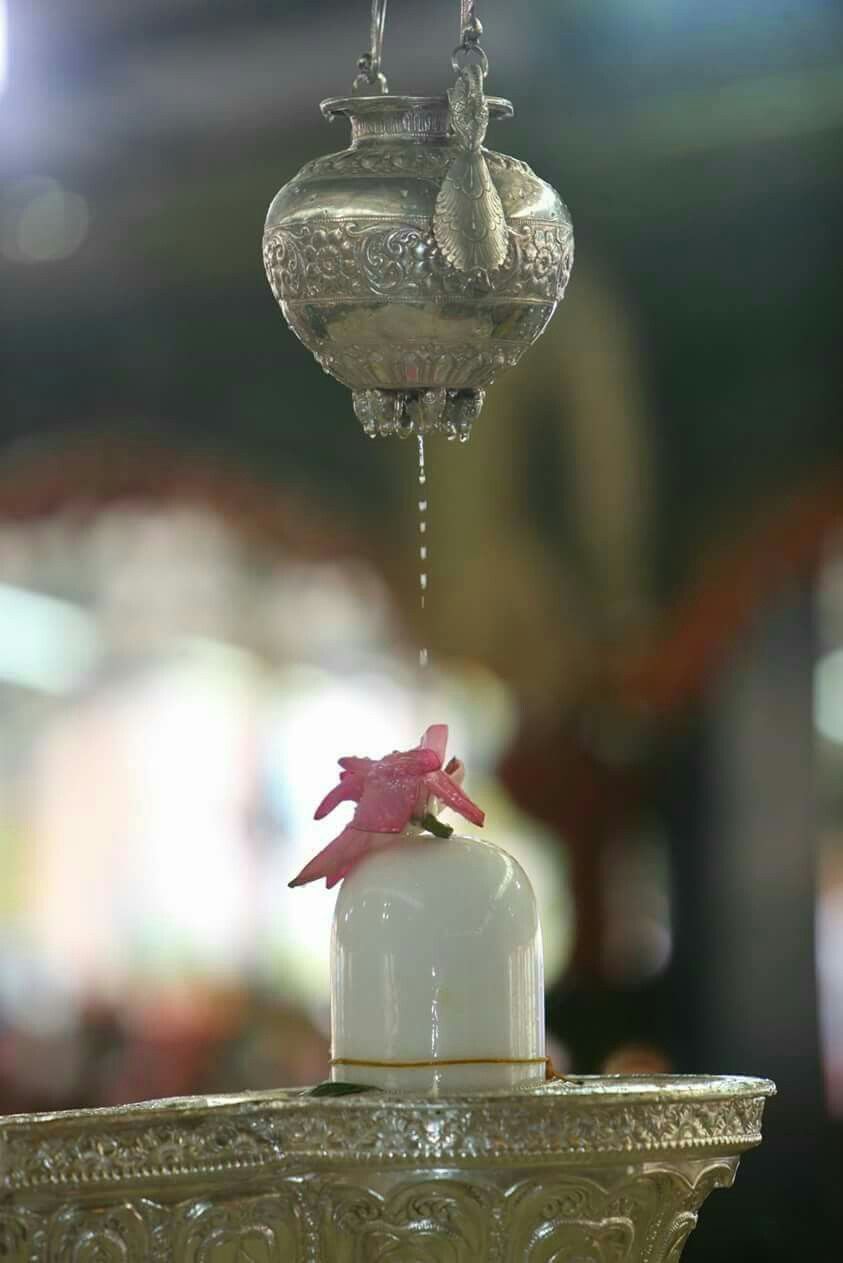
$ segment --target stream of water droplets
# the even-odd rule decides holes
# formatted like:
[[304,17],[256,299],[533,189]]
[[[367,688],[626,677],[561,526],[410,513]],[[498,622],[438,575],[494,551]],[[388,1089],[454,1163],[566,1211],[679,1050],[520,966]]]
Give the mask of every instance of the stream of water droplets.
[[[418,435],[418,479],[419,495],[418,499],[419,561],[419,586],[421,611],[425,610],[428,585],[427,563],[428,559],[427,528],[427,514],[428,506],[424,440],[423,435]],[[429,665],[429,649],[423,644],[419,651],[419,666],[423,669]]]

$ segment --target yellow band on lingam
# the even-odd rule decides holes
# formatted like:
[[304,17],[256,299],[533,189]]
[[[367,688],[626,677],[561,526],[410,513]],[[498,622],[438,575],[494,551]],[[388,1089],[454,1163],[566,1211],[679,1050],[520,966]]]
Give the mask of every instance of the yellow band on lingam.
[[545,1065],[546,1080],[561,1079],[566,1077],[555,1070],[551,1058],[547,1056],[530,1058],[463,1058],[402,1061],[394,1060],[376,1060],[345,1058],[333,1058],[330,1062],[331,1067],[338,1066],[351,1066],[384,1069],[425,1069],[443,1066],[524,1065]]

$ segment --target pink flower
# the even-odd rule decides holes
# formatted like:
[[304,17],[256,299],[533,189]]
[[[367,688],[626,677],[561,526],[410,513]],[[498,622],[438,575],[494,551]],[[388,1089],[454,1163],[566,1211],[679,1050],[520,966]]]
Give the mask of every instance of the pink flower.
[[387,845],[412,821],[421,822],[426,813],[437,810],[440,802],[480,827],[484,822],[484,813],[461,789],[464,772],[463,764],[454,758],[443,768],[448,734],[447,724],[428,727],[418,747],[404,752],[396,751],[378,760],[350,757],[338,760],[342,770],[338,784],[325,798],[316,810],[315,819],[321,819],[342,802],[353,801],[357,804],[351,823],[299,873],[289,886],[299,886],[324,877],[328,889],[345,877],[366,854]]

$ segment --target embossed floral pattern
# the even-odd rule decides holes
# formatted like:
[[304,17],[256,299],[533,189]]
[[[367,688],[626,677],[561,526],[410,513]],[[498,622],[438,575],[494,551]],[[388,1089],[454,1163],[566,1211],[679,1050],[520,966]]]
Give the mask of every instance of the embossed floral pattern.
[[[324,369],[354,389],[441,387],[452,389],[482,388],[491,384],[502,370],[512,367],[547,326],[568,279],[573,255],[572,238],[562,225],[519,225],[511,230],[506,258],[498,271],[470,277],[451,266],[443,256],[428,225],[358,220],[313,220],[272,230],[264,242],[264,261],[272,289],[297,337],[312,351]],[[388,340],[381,337],[378,324],[372,324],[373,340],[366,342],[348,334],[362,327],[354,306],[370,299],[393,303],[470,304],[487,307],[487,314],[476,321],[483,334],[471,342],[420,340],[414,334],[415,326],[395,315]],[[349,304],[341,336],[332,323]]]
[[77,1197],[35,1209],[17,1204],[0,1208],[0,1253],[7,1263],[376,1263],[574,1263],[676,1263],[706,1196],[716,1187],[727,1187],[733,1182],[737,1159],[700,1159],[672,1168],[594,1168],[585,1173],[547,1168],[507,1172],[503,1180],[481,1171],[435,1176],[422,1172],[409,1177],[371,1169],[290,1175],[274,1182],[270,1192],[210,1182],[186,1198],[177,1188],[158,1188],[153,1198],[115,1190],[109,1203]]
[[285,1164],[340,1161],[509,1162],[522,1159],[587,1160],[597,1154],[648,1156],[653,1153],[740,1152],[758,1143],[764,1102],[771,1088],[759,1080],[757,1088],[706,1098],[690,1093],[632,1098],[585,1093],[564,1081],[533,1092],[500,1098],[480,1096],[438,1101],[363,1096],[338,1100],[313,1098],[294,1092],[277,1092],[262,1099],[224,1102],[212,1109],[199,1102],[184,1114],[168,1115],[167,1104],[80,1116],[78,1121],[12,1123],[0,1129],[0,1185],[5,1191],[167,1177],[279,1168]]
[[[359,146],[317,158],[304,165],[294,183],[332,178],[339,175],[346,177],[397,175],[412,175],[437,182],[441,180],[453,156],[446,147],[401,143],[396,145],[375,147]],[[526,162],[485,148],[482,151],[490,170],[500,173],[515,173],[538,186],[542,183]],[[397,130],[399,135],[407,130],[405,125]],[[369,134],[374,134],[369,124]]]
[[341,381],[357,389],[387,387],[397,382],[413,388],[425,387],[462,388],[466,381],[477,387],[484,387],[492,383],[500,372],[516,363],[525,349],[522,345],[505,343],[484,347],[469,344],[443,347],[440,343],[407,343],[394,343],[387,348],[361,343],[343,344],[329,350],[315,352],[317,360],[323,368]]
[[8,1120],[0,1130],[0,1257],[11,1263],[562,1263],[676,1263],[710,1191],[732,1184],[740,1153],[758,1142],[762,1107],[773,1086],[761,1080],[592,1080],[547,1083],[527,1093],[475,1095],[443,1100],[378,1095],[330,1099],[287,1091],[219,1099],[154,1103],[107,1111]]
[[570,271],[574,248],[571,235],[561,225],[519,224],[511,229],[507,254],[500,268],[484,278],[461,273],[445,260],[429,227],[422,224],[351,220],[313,220],[271,229],[264,242],[264,267],[278,302],[319,299],[336,301],[369,295],[404,300],[463,298],[521,298],[538,302],[559,301]]

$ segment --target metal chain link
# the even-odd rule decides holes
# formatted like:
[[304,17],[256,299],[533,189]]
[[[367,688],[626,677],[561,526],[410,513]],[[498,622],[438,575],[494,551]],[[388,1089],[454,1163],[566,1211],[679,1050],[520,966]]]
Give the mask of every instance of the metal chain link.
[[460,7],[460,47],[477,44],[483,32],[483,27],[476,15],[476,0],[461,0]]
[[[353,93],[358,94],[368,91],[384,94],[388,93],[388,83],[382,71],[382,58],[387,0],[372,0],[369,50],[358,59],[357,66],[359,72],[353,83]],[[472,55],[479,60],[484,76],[488,73],[489,64],[487,56],[479,42],[484,30],[476,12],[478,0],[460,0],[460,42],[454,50],[451,60],[454,70],[459,71]]]
[[488,73],[489,65],[488,58],[479,41],[483,33],[483,27],[476,13],[477,4],[475,0],[460,0],[460,42],[452,54],[451,63],[454,70],[458,72],[472,56],[478,60],[484,76]]
[[386,94],[388,90],[388,83],[381,69],[387,0],[372,0],[370,27],[370,50],[358,59],[357,66],[359,73],[353,83],[353,93],[358,94],[368,90],[373,90],[378,94]]

